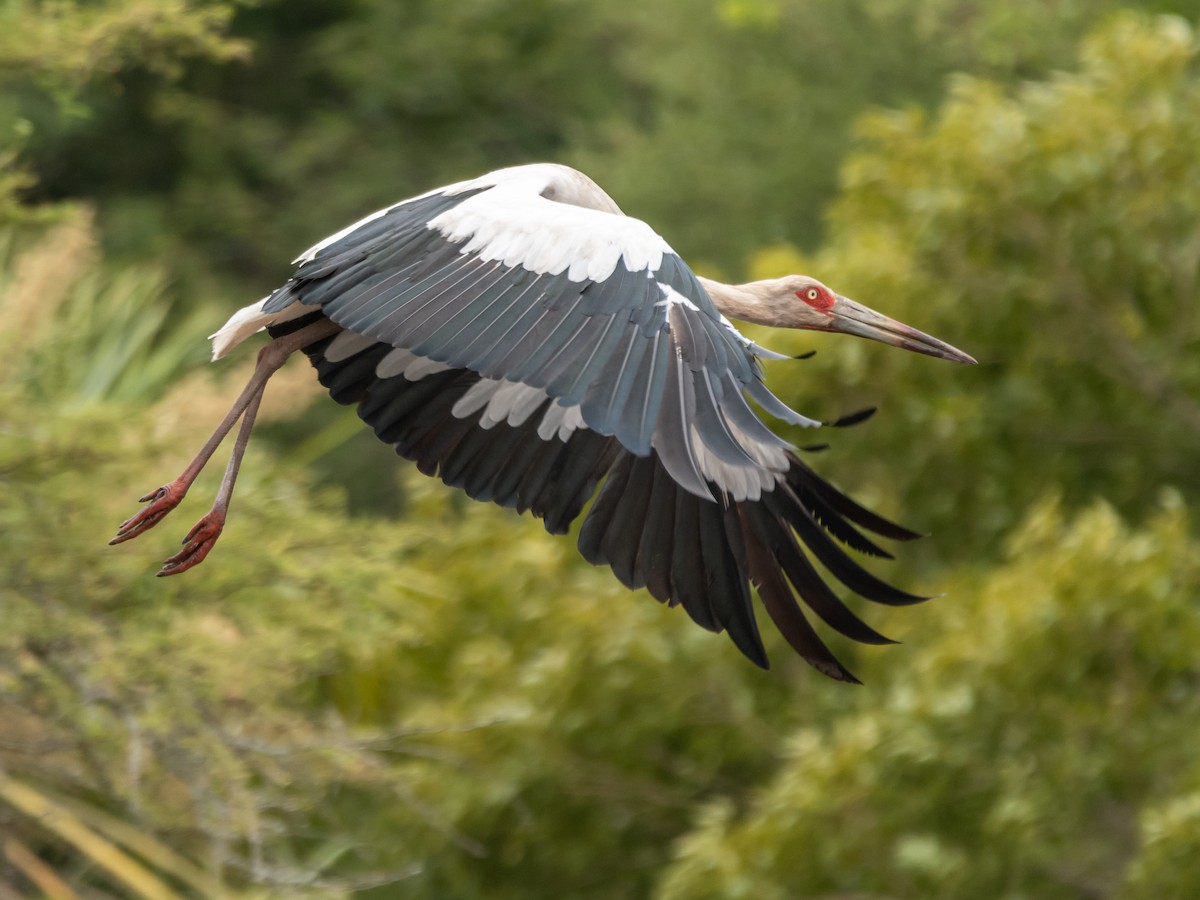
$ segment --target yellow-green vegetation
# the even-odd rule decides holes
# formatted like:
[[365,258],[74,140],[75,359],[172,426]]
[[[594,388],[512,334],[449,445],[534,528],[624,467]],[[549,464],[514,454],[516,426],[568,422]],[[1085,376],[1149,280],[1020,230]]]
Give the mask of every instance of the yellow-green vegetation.
[[1004,561],[986,573],[964,576],[947,584],[957,601],[937,615],[919,653],[886,668],[892,682],[871,707],[789,736],[781,764],[740,814],[726,797],[705,806],[661,883],[663,898],[781,898],[849,893],[867,896],[1102,896],[1125,897],[1188,896],[1197,889],[1195,866],[1183,857],[1197,837],[1195,744],[1200,701],[1194,686],[1200,623],[1192,601],[1200,587],[1197,547],[1178,495],[1160,497],[1164,508],[1139,529],[1129,528],[1102,502],[1068,520],[1054,501],[1037,505],[1009,540]]
[[[830,235],[819,253],[799,261],[777,246],[754,266],[759,277],[797,265],[835,277],[839,289],[970,349],[982,365],[966,372],[914,364],[902,354],[879,354],[865,344],[794,332],[773,341],[786,349],[821,348],[808,370],[781,389],[783,398],[809,409],[815,385],[835,384],[849,395],[840,405],[878,401],[881,419],[853,435],[839,435],[837,451],[860,459],[862,482],[878,486],[900,477],[901,508],[920,510],[922,526],[941,535],[937,549],[962,556],[961,540],[976,554],[994,554],[1000,539],[1047,490],[1061,491],[1074,507],[1102,495],[1125,513],[1143,516],[1156,500],[1155,484],[1197,486],[1195,449],[1200,438],[1200,330],[1196,310],[1200,272],[1200,153],[1200,84],[1195,31],[1180,19],[1122,15],[1083,41],[1076,70],[1011,89],[993,81],[958,77],[951,82],[945,102],[931,115],[916,109],[870,113],[858,123],[861,141],[842,168],[842,191],[830,211]],[[880,448],[904,449],[900,459]]]
[[[1095,23],[1114,4],[944,3],[716,2],[703,6],[525,2],[232,4],[112,0],[89,4],[6,4],[0,15],[0,214],[9,222],[0,253],[0,896],[525,898],[532,897],[1186,897],[1200,895],[1200,720],[1196,439],[1199,430],[1200,78],[1197,31],[1183,19],[1126,13]],[[935,535],[887,566],[900,582],[947,595],[915,608],[864,612],[903,647],[835,647],[867,685],[854,690],[819,678],[770,636],[771,672],[755,670],[728,644],[587,565],[535,521],[463,499],[363,437],[351,412],[334,408],[298,361],[271,387],[222,540],[205,565],[179,578],[154,579],[157,563],[203,511],[221,472],[208,472],[169,521],[131,545],[104,545],[135,497],[176,474],[235,393],[254,353],[207,368],[204,338],[233,307],[263,293],[296,250],[368,208],[440,181],[535,156],[581,161],[633,211],[731,278],[800,270],[976,354],[972,371],[837,337],[799,333],[754,335],[779,350],[820,349],[813,361],[771,363],[770,382],[793,405],[825,417],[879,402],[876,421],[837,433],[814,465],[866,501]],[[860,115],[867,97],[892,107]]]

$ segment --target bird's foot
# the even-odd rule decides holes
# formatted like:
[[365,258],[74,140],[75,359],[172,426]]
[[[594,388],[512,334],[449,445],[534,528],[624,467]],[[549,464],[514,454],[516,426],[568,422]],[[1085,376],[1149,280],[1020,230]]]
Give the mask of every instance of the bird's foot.
[[183,549],[178,553],[165,560],[157,576],[162,577],[181,573],[201,563],[211,550],[222,531],[225,523],[225,510],[214,508],[197,522],[183,540]]
[[137,537],[155,526],[182,501],[187,492],[189,486],[178,479],[139,498],[139,502],[148,503],[146,507],[120,525],[115,537],[108,542],[111,546]]

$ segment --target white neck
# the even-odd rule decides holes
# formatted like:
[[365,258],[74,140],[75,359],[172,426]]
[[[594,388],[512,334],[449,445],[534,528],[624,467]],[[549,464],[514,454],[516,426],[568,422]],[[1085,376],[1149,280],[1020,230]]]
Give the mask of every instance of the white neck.
[[785,327],[789,324],[788,303],[781,304],[778,280],[759,281],[738,285],[731,285],[698,276],[699,281],[708,293],[717,309],[726,316],[743,321],[775,327]]

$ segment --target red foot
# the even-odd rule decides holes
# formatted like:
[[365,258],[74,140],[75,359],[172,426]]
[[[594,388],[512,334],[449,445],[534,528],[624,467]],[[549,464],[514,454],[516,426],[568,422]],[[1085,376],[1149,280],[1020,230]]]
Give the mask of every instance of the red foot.
[[184,539],[184,547],[180,552],[164,561],[163,568],[156,574],[161,577],[182,573],[203,561],[211,550],[222,531],[225,523],[225,514],[223,510],[213,509],[198,521]]
[[176,480],[153,491],[139,498],[139,502],[149,502],[149,505],[120,525],[116,536],[108,542],[112,546],[136,537],[154,527],[172,510],[181,502],[187,492],[189,485]]

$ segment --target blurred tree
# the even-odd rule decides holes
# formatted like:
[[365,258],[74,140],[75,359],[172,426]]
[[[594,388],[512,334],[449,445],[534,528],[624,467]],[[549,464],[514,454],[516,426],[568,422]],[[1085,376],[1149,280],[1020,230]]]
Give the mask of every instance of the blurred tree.
[[[1100,493],[1128,515],[1147,510],[1159,485],[1177,485],[1191,501],[1200,489],[1194,450],[1200,431],[1200,319],[1200,155],[1200,80],[1195,33],[1180,19],[1120,16],[1083,43],[1080,71],[1009,91],[990,81],[959,77],[947,101],[931,120],[915,110],[870,115],[859,126],[865,146],[849,158],[843,171],[843,193],[832,209],[830,240],[818,255],[804,260],[793,250],[777,247],[760,258],[755,274],[797,268],[822,273],[835,287],[967,349],[982,362],[978,369],[957,371],[859,342],[838,341],[835,353],[819,354],[781,395],[806,410],[813,385],[837,386],[841,396],[823,398],[815,413],[826,417],[854,404],[882,401],[887,424],[839,434],[834,451],[857,460],[839,467],[866,485],[892,484],[901,510],[938,535],[937,549],[955,556],[989,556],[1029,503],[1049,490],[1061,491],[1067,505],[1078,507]],[[823,345],[823,336],[791,333],[761,337],[767,344],[794,351]]]
[[247,57],[247,43],[228,35],[227,29],[234,10],[234,0],[103,0],[99,2],[12,0],[0,6],[0,83],[5,89],[0,98],[0,222],[30,218],[40,212],[19,202],[38,188],[38,175],[45,175],[37,158],[21,160],[48,130],[53,134],[89,116],[91,91],[111,97],[117,75],[135,66],[167,84],[180,78],[186,61],[201,59],[227,61]]
[[[835,193],[837,164],[850,146],[852,124],[865,104],[936,103],[949,73],[964,67],[1006,82],[1044,75],[1061,65],[1079,35],[1120,0],[944,0],[919,6],[895,0],[737,0],[585,3],[580,0],[473,0],[451,3],[368,0],[258,0],[229,20],[230,3],[194,4],[163,0],[144,8],[108,0],[113,31],[136,24],[152,35],[143,60],[135,42],[105,36],[95,70],[78,61],[87,29],[71,23],[46,59],[58,60],[78,115],[63,118],[58,104],[35,103],[39,81],[14,49],[8,119],[32,123],[20,158],[38,183],[27,195],[36,201],[86,197],[99,202],[105,245],[125,257],[167,256],[199,295],[254,281],[253,293],[286,274],[286,260],[325,234],[391,200],[506,164],[550,159],[581,164],[632,212],[650,219],[685,254],[736,271],[761,244],[786,238],[811,248],[822,231],[822,209]],[[1200,15],[1200,0],[1142,0],[1143,7]],[[90,22],[70,4],[63,22]],[[104,73],[77,86],[80,68]],[[211,44],[227,27],[236,38]]]
[[1197,547],[1177,495],[1167,494],[1160,510],[1141,530],[1128,527],[1102,502],[1067,521],[1057,503],[1040,503],[1008,542],[1007,561],[991,573],[967,576],[953,585],[955,601],[938,606],[939,639],[908,658],[880,658],[895,686],[873,708],[793,735],[780,770],[741,812],[738,797],[707,804],[655,894],[665,898],[781,898],[843,895],[905,897],[1185,897],[1200,894],[1200,870],[1187,850],[1200,840],[1193,747],[1200,741],[1200,696],[1196,692],[1195,648],[1200,635],[1194,600],[1200,585]]
[[594,150],[572,153],[571,158],[600,180],[629,212],[655,224],[687,259],[707,261],[728,271],[741,271],[748,255],[767,243],[786,240],[811,250],[824,232],[824,208],[836,196],[838,164],[854,144],[853,125],[866,106],[934,105],[944,96],[947,75],[962,69],[1007,84],[1046,76],[1064,66],[1080,36],[1114,9],[1133,6],[1196,17],[1200,12],[1198,0],[935,0],[916,4],[905,0],[717,0],[699,4],[686,0],[671,0],[630,8],[631,39],[622,46],[627,68],[651,88],[650,117],[626,116],[606,124]]
[[230,66],[209,61],[191,66],[181,85],[164,90],[162,80],[134,65],[120,74],[121,91],[94,96],[96,114],[65,129],[39,131],[28,153],[41,179],[37,200],[84,196],[99,200],[107,246],[119,255],[163,254],[183,270],[193,288],[224,289],[251,276],[261,285],[287,274],[287,260],[319,238],[387,202],[511,162],[557,157],[590,121],[611,116],[637,92],[608,49],[625,34],[609,7],[575,0],[471,0],[459,3],[289,0],[263,3],[241,11],[232,27],[255,44],[253,60]]
[[[900,896],[1193,896],[1197,837],[1195,538],[1168,480],[1194,498],[1195,308],[1198,96],[1194,34],[1179,20],[1120,17],[1086,42],[1079,71],[1019,88],[960,79],[934,119],[912,112],[872,115],[846,168],[827,246],[807,260],[787,242],[759,253],[754,269],[811,269],[844,290],[977,352],[985,364],[972,373],[843,339],[784,390],[788,363],[773,364],[772,382],[805,410],[803,391],[824,387],[820,415],[888,394],[887,426],[842,432],[822,469],[872,486],[882,504],[938,528],[938,551],[961,562],[928,574],[952,598],[888,614],[882,625],[908,648],[837,648],[869,683],[857,692],[818,679],[774,645],[778,669],[763,676],[726,644],[588,567],[533,522],[462,498],[389,459],[371,486],[395,479],[401,515],[349,517],[342,493],[316,488],[312,475],[252,449],[223,545],[200,573],[164,583],[149,576],[155,543],[187,528],[197,503],[138,544],[115,551],[101,542],[133,495],[174,471],[227,404],[228,390],[200,372],[161,397],[186,363],[184,341],[204,353],[197,320],[175,328],[162,317],[174,294],[158,269],[113,264],[78,211],[39,240],[0,240],[0,853],[0,888],[184,894],[459,897],[755,896],[864,891]],[[692,37],[673,2],[676,36],[611,22],[622,7],[522,4],[510,19],[492,2],[384,7],[365,2],[244,10],[236,28],[266,47],[242,80],[222,66],[191,66],[174,86],[121,52],[83,81],[78,114],[26,83],[4,99],[38,108],[26,158],[48,198],[102,195],[110,242],[170,248],[214,228],[212,261],[252,272],[255,241],[303,244],[378,200],[379,172],[395,162],[397,180],[441,181],[483,167],[484,157],[580,146],[580,122],[613,122],[613,101],[658,63],[616,53],[589,115],[560,130],[591,56],[630,29],[667,54]],[[913,19],[886,2],[859,10],[951,34],[954,22],[992,22],[975,36],[1018,33],[999,5],[944,2]],[[801,4],[723,2],[718,26],[733,36],[784,28]],[[294,418],[319,391],[299,365],[265,411]],[[820,335],[772,335],[764,341],[798,350],[822,343]],[[751,226],[698,206],[690,215],[732,230]],[[299,184],[312,217],[278,213]],[[392,59],[389,40],[398,21],[418,34]],[[301,425],[306,455],[334,441]],[[572,15],[595,43],[566,40]],[[523,46],[550,68],[525,70]],[[689,172],[684,153],[660,177]],[[479,106],[477,143],[464,125]],[[385,48],[356,58],[357,40]],[[1009,7],[1043,25],[1033,5]],[[120,8],[79,3],[76,14]]]
[[[114,551],[102,539],[136,491],[130,472],[150,481],[175,468],[221,412],[229,391],[201,372],[164,397],[144,340],[116,359],[81,348],[117,346],[130,325],[163,303],[154,291],[131,289],[114,317],[98,315],[93,284],[138,284],[132,276],[108,275],[92,255],[85,222],[69,222],[52,231],[35,248],[9,256],[0,294],[0,613],[0,832],[47,860],[70,885],[116,889],[149,875],[180,889],[211,896],[195,873],[234,888],[324,896],[378,889],[420,897],[526,897],[533,883],[548,894],[603,897],[618,889],[645,893],[696,803],[724,788],[734,791],[768,767],[783,731],[857,702],[856,696],[800,675],[805,667],[774,644],[782,675],[767,683],[734,650],[579,560],[570,541],[550,539],[536,521],[462,499],[413,471],[399,467],[407,516],[350,519],[338,494],[316,490],[302,471],[253,460],[243,473],[231,526],[201,578],[156,581],[146,555],[196,510],[135,546]],[[295,415],[319,390],[303,367],[295,367],[267,406]],[[98,391],[70,365],[80,359],[117,389]],[[197,482],[195,496],[210,494],[219,472]],[[36,289],[52,271],[59,293]]]

